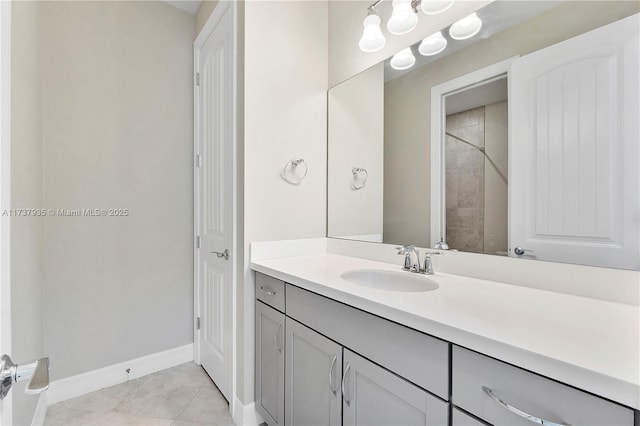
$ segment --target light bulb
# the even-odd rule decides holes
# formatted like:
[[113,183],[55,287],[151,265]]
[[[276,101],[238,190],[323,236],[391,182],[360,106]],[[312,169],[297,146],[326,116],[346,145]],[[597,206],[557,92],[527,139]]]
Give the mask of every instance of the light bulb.
[[472,37],[476,35],[480,30],[482,26],[482,22],[476,13],[472,13],[472,14],[452,24],[449,30],[449,33],[452,38],[456,40],[464,40]]
[[407,47],[394,55],[391,59],[390,62],[391,67],[397,70],[405,70],[412,67],[416,60],[411,50],[411,48]]
[[421,8],[424,13],[428,15],[433,15],[441,13],[449,9],[453,4],[455,0],[422,0],[421,4]]
[[381,21],[377,14],[369,14],[364,20],[363,25],[364,29],[363,34],[359,42],[359,46],[362,51],[369,53],[378,51],[384,47],[386,40],[381,31],[380,25]]
[[431,56],[436,55],[441,52],[446,48],[447,44],[447,40],[443,36],[441,31],[436,32],[423,40],[420,44],[418,49],[420,53],[424,56]]
[[416,27],[418,20],[417,14],[413,10],[411,4],[411,0],[393,0],[392,4],[393,8],[392,16],[390,18],[387,24],[387,28],[391,34],[398,35],[406,34]]

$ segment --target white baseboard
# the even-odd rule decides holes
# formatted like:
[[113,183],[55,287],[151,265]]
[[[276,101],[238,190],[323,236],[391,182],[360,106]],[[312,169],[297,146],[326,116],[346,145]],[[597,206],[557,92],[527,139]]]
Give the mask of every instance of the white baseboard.
[[254,402],[246,405],[242,404],[238,398],[234,396],[233,410],[232,417],[237,426],[257,426],[263,423],[264,421],[260,415],[256,411]]
[[31,425],[34,426],[43,426],[47,412],[48,404],[48,391],[40,393],[38,401],[32,420]]
[[[48,392],[48,401],[49,405],[118,384],[185,363],[193,361],[193,343],[186,345],[102,368],[51,382]],[[131,369],[128,374],[125,369]]]

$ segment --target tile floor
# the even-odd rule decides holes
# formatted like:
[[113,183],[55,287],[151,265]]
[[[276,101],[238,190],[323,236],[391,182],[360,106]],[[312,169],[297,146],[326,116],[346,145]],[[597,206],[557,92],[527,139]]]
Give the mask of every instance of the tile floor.
[[206,425],[229,426],[234,424],[229,412],[228,404],[203,369],[192,362],[72,399],[49,406],[44,425],[157,425],[202,426]]

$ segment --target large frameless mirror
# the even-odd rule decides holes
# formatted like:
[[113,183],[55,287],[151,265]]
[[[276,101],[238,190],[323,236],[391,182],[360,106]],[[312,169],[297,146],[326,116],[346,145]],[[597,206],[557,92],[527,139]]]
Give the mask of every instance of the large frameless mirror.
[[638,55],[639,4],[625,1],[496,1],[477,11],[476,17],[483,22],[480,31],[471,38],[456,41],[452,28],[444,28],[378,64],[328,90],[328,236],[376,242],[445,247],[459,251],[639,270],[638,237],[640,216],[637,173],[640,163],[637,122],[619,118],[638,116],[638,69],[633,67]]

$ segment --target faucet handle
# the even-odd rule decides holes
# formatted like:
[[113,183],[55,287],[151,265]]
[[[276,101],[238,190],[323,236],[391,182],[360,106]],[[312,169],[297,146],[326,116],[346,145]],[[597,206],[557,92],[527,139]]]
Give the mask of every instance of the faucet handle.
[[411,253],[410,251],[406,251],[404,254],[405,258],[404,257],[404,262],[403,269],[408,271],[412,270],[413,266],[411,259]]
[[425,274],[432,275],[434,274],[433,265],[430,253],[428,251],[425,255],[424,261],[423,270]]
[[403,245],[405,246],[397,247],[396,246],[396,250],[398,250],[398,254],[401,255],[405,254],[410,253],[415,249],[415,246],[411,245]]

